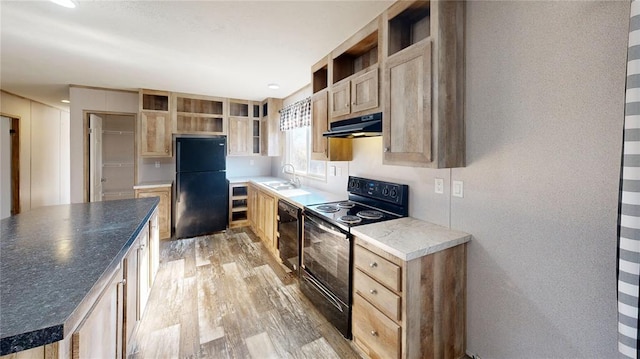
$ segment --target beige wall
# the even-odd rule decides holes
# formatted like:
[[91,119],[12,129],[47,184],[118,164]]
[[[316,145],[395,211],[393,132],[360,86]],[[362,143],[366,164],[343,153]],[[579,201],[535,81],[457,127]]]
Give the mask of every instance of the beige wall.
[[[382,142],[377,138],[354,140],[354,161],[350,163],[350,173],[410,184],[410,215],[471,233],[474,239],[468,244],[467,325],[467,350],[484,358],[617,358],[616,265],[616,239],[617,205],[623,119],[629,2],[512,2],[472,1],[467,4],[466,35],[466,122],[467,164],[466,168],[438,170],[388,166],[382,166]],[[464,198],[451,197],[450,180],[463,180]],[[445,195],[434,194],[435,177],[445,178]]]
[[0,108],[1,114],[19,119],[20,147],[20,201],[21,211],[25,211],[42,206],[69,203],[70,199],[69,173],[70,161],[69,113],[65,111],[7,93],[1,91]]

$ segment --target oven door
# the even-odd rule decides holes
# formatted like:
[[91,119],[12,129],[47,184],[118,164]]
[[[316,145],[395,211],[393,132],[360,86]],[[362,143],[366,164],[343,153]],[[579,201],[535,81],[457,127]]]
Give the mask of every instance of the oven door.
[[315,216],[305,213],[303,224],[302,266],[306,272],[310,274],[344,303],[350,305],[351,291],[350,282],[351,274],[351,248],[350,235],[337,227]]

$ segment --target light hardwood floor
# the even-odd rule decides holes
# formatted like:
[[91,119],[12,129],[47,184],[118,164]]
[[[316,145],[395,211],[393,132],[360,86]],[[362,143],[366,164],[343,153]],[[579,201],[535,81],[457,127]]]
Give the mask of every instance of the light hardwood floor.
[[225,233],[180,240],[166,240],[161,242],[161,265],[142,320],[133,341],[134,350],[129,359],[154,358],[360,358],[350,345],[315,309],[300,291],[296,279],[264,249],[261,242],[248,227],[229,230]]

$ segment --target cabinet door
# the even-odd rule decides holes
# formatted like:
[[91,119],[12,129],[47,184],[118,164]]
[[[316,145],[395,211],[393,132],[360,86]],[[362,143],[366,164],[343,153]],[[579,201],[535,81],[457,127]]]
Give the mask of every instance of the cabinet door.
[[163,112],[146,112],[141,112],[140,141],[140,155],[144,157],[172,157],[172,126],[170,114]]
[[351,108],[350,93],[351,93],[349,80],[345,80],[333,85],[330,92],[330,118],[332,119],[336,117],[347,115],[351,112]]
[[383,122],[384,164],[427,166],[432,160],[431,91],[431,53],[430,42],[426,41],[423,45],[416,45],[388,58],[385,68],[385,114],[386,118]]
[[72,334],[72,351],[71,356],[73,359],[96,358],[123,358],[122,344],[123,316],[123,273],[122,268],[119,268],[100,299],[77,331]]
[[376,65],[376,68],[352,79],[351,82],[351,112],[353,113],[367,110],[375,108],[379,106],[378,97],[378,89],[379,85],[378,80],[378,69]]
[[250,154],[250,144],[249,137],[250,133],[249,128],[249,119],[247,118],[229,117],[229,135],[228,141],[229,145],[228,147],[230,156],[236,155],[245,156]]
[[152,190],[146,189],[140,189],[136,190],[136,198],[142,198],[159,197],[160,201],[158,207],[159,226],[160,238],[165,239],[171,237],[171,188],[153,189]]
[[247,191],[248,191],[247,204],[247,213],[250,224],[253,231],[257,234],[257,223],[256,216],[257,198],[256,189],[251,185],[249,185]]
[[275,198],[269,195],[264,195],[264,225],[263,229],[266,241],[269,245],[272,252],[277,251],[277,238],[275,234],[276,222],[276,202]]
[[313,94],[312,99],[312,149],[311,158],[314,160],[328,160],[328,139],[322,135],[328,130],[328,95],[326,90]]
[[124,277],[125,281],[124,300],[124,350],[127,350],[138,321],[138,249],[137,247],[138,241],[136,240],[124,260]]
[[159,268],[159,248],[160,244],[159,241],[160,237],[159,226],[159,208],[152,216],[149,222],[149,267],[150,272],[149,274],[150,282],[149,286],[152,286]]
[[137,305],[138,307],[136,320],[141,321],[146,306],[151,286],[150,268],[149,247],[149,229],[147,226],[139,238],[138,255],[138,265],[137,278],[138,290]]

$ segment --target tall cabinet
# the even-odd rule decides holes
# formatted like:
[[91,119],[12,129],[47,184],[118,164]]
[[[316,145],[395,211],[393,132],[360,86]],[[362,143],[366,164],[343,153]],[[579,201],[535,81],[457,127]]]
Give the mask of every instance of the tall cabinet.
[[164,91],[140,90],[140,121],[139,152],[142,157],[172,157],[172,133],[173,127],[170,112],[170,96],[169,92]]

